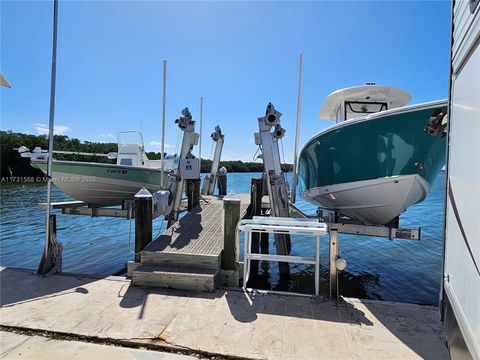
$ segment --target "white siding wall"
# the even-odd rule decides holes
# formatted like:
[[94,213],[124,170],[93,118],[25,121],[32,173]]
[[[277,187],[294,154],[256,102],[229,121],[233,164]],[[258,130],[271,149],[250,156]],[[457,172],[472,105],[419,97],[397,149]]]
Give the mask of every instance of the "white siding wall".
[[[452,86],[449,128],[449,154],[448,173],[449,187],[447,194],[445,259],[445,288],[466,343],[474,359],[480,358],[480,277],[471,254],[480,268],[480,48],[479,44],[480,40],[480,5],[476,7],[475,15],[471,14],[468,1],[456,1],[454,7],[454,21],[452,55]],[[469,251],[460,227],[462,226],[471,251]],[[454,213],[454,200],[458,215]],[[449,196],[449,191],[453,196],[453,201]]]

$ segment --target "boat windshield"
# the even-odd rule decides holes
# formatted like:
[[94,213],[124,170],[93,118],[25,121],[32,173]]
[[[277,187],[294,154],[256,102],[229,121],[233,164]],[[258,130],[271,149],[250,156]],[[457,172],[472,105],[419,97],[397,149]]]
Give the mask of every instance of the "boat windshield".
[[352,101],[345,101],[345,120],[347,120],[359,117],[365,115],[378,112],[388,110],[387,102],[374,102]]
[[143,147],[143,138],[140,132],[134,131],[129,131],[127,132],[122,132],[118,133],[117,139],[118,143],[119,146],[132,145],[137,145],[141,147]]

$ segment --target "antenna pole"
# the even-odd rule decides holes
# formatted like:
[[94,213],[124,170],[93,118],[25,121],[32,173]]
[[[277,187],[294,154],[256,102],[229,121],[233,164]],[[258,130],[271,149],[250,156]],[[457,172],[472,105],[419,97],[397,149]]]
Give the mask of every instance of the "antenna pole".
[[54,123],[55,101],[56,71],[57,45],[57,35],[58,13],[58,0],[54,0],[53,41],[51,75],[50,109],[49,114],[49,145],[47,163],[47,196],[46,219],[45,247],[44,251],[45,261],[47,261],[49,252],[50,234],[51,193],[52,173],[52,160],[53,154],[54,132]]
[[161,168],[160,187],[163,188],[164,184],[164,148],[165,132],[165,123],[166,119],[165,115],[166,101],[166,61],[164,58],[163,63],[163,83],[162,116],[162,123],[161,144]]
[[296,128],[296,134],[294,152],[293,177],[292,185],[291,202],[295,204],[296,198],[297,177],[298,157],[298,149],[300,137],[301,114],[302,102],[302,84],[303,62],[303,52],[300,53],[299,75],[298,90],[297,105]]
[[201,172],[201,154],[202,136],[202,132],[203,106],[203,97],[201,97],[200,100],[200,108],[199,127],[199,154],[200,170],[200,174]]

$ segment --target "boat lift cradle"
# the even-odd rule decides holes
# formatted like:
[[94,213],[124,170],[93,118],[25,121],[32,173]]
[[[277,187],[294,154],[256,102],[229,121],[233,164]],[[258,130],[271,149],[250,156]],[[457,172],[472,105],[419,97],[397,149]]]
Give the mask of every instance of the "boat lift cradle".
[[[268,190],[269,204],[262,203],[262,208],[270,209],[271,219],[267,221],[270,227],[275,223],[281,224],[281,231],[265,228],[265,220],[260,217],[255,217],[251,220],[240,222],[237,227],[237,231],[246,231],[250,243],[251,239],[251,231],[260,232],[268,231],[274,234],[277,251],[277,255],[259,254],[251,254],[251,246],[246,246],[245,253],[246,258],[262,261],[285,261],[279,262],[280,274],[288,274],[289,270],[288,263],[297,263],[315,264],[315,279],[317,283],[319,276],[319,267],[313,259],[306,259],[288,255],[290,251],[289,247],[290,235],[298,232],[296,222],[289,223],[286,218],[299,218],[316,220],[321,229],[324,224],[329,236],[329,295],[331,300],[339,299],[338,280],[338,271],[344,270],[347,262],[339,257],[338,250],[339,234],[345,234],[389,238],[387,239],[421,240],[421,229],[398,228],[398,218],[386,225],[372,225],[359,223],[341,217],[333,211],[317,210],[317,216],[312,217],[305,214],[291,203],[284,175],[280,166],[280,155],[277,141],[284,136],[285,131],[280,124],[281,113],[276,110],[273,105],[269,103],[264,117],[257,118],[260,132],[255,134],[255,144],[261,145],[264,168],[264,177]],[[246,267],[244,276],[248,279],[249,266]],[[318,284],[315,284],[316,294],[318,296]]]

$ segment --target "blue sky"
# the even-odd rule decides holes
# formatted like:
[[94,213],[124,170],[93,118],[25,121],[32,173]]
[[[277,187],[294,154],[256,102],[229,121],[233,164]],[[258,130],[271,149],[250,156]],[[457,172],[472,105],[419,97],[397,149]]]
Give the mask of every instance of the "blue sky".
[[[188,106],[198,120],[200,96],[204,97],[202,157],[211,157],[211,142],[209,135],[217,123],[225,133],[224,159],[251,160],[256,150],[252,136],[257,129],[257,120],[270,100],[283,113],[282,122],[287,131],[284,143],[286,161],[293,161],[299,52],[304,51],[303,98],[301,145],[330,122],[317,120],[317,114],[326,96],[336,89],[371,82],[403,88],[412,94],[413,104],[447,97],[448,85],[450,3],[446,1],[401,2],[260,2],[60,1],[58,44],[56,122],[58,132],[83,140],[96,141],[113,141],[117,131],[143,130],[146,148],[157,151],[161,136],[162,60],[167,59],[167,126],[166,145],[175,145],[178,131],[173,122],[184,106]],[[12,85],[12,89],[1,89],[1,129],[35,134],[44,131],[48,121],[53,7],[50,1],[5,1],[1,0],[1,70]]]

